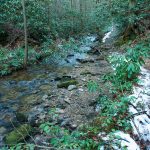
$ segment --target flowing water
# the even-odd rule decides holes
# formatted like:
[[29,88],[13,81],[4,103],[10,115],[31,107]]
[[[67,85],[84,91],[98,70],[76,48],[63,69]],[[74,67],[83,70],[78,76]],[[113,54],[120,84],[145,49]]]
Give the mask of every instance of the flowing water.
[[[49,91],[53,89],[53,88],[57,83],[57,79],[62,76],[67,75],[68,72],[73,69],[73,65],[77,65],[79,62],[76,60],[79,59],[88,58],[87,51],[89,51],[92,44],[96,38],[95,36],[87,36],[84,43],[80,47],[78,52],[71,52],[64,60],[57,55],[48,58],[39,65],[34,65],[30,67],[25,71],[21,71],[14,73],[10,76],[0,79],[0,138],[0,145],[4,135],[12,129],[12,123],[17,123],[16,116],[17,113],[29,114],[31,109],[38,104],[41,103],[42,96]],[[135,86],[133,92],[132,96],[136,97],[135,101],[130,108],[130,112],[136,114],[131,122],[133,129],[134,134],[138,136],[143,142],[147,146],[147,150],[150,150],[150,144],[149,146],[150,140],[150,100],[150,71],[145,69],[146,68],[141,68],[141,75],[138,77],[141,81],[138,86]],[[132,139],[130,135],[121,131],[115,134],[122,137],[121,146],[127,146],[129,150],[140,150],[140,148],[134,139]],[[112,28],[112,30],[106,34],[103,40],[104,44],[110,38],[112,33],[116,29]],[[142,106],[141,104],[142,101]]]
[[96,36],[89,36],[91,35],[84,37],[84,41],[83,44],[79,47],[78,51],[74,51],[70,50],[71,54],[70,52],[65,58],[61,57],[57,54],[56,54],[45,59],[44,61],[37,65],[33,65],[27,68],[29,69],[22,71],[20,71],[16,72],[9,76],[1,78],[0,81],[0,145],[2,142],[2,140],[5,134],[10,131],[13,127],[13,125],[17,125],[18,123],[17,118],[17,114],[25,114],[27,117],[30,113],[30,110],[37,105],[40,104],[43,96],[45,94],[49,91],[53,90],[54,87],[57,88],[57,82],[58,78],[65,76],[67,76],[67,73],[75,67],[73,66],[79,64],[78,60],[76,59],[81,59],[88,58],[87,51],[91,50],[91,47],[94,42],[96,38]]

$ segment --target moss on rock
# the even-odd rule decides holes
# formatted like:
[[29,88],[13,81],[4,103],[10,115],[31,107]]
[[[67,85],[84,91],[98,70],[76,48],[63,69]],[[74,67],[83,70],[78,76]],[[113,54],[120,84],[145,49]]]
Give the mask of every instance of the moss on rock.
[[72,80],[62,81],[56,86],[59,88],[68,88],[69,85],[75,85],[79,83],[74,79],[70,79]]
[[18,127],[6,135],[5,139],[5,143],[9,145],[14,144],[18,144],[16,143],[20,142],[27,137],[28,137],[29,133],[31,133],[32,129],[32,127],[28,124],[24,124],[22,125],[19,127]]

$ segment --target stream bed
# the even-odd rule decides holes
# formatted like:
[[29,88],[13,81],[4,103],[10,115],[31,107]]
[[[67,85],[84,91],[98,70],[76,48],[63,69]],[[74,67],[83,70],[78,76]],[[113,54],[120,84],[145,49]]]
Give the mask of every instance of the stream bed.
[[[4,144],[3,140],[6,134],[12,130],[15,127],[26,122],[30,123],[33,126],[41,122],[37,121],[47,119],[48,113],[52,108],[56,109],[58,114],[60,114],[59,123],[63,125],[69,126],[71,128],[75,128],[81,124],[87,122],[97,114],[96,109],[96,104],[99,93],[92,94],[88,92],[87,83],[89,80],[96,81],[102,88],[103,86],[100,80],[101,76],[111,71],[112,69],[109,63],[99,55],[95,54],[88,54],[92,49],[91,47],[96,44],[96,36],[85,36],[85,42],[79,47],[78,51],[71,51],[65,58],[61,58],[56,55],[52,57],[49,57],[39,64],[30,66],[27,70],[21,71],[16,72],[9,76],[0,79],[0,143],[0,147]],[[141,68],[141,73],[139,77],[140,81],[139,85],[134,87],[132,96],[136,97],[135,101],[130,108],[130,112],[137,115],[131,121],[133,129],[134,134],[146,145],[146,150],[150,150],[150,81],[150,70],[144,68]],[[120,131],[115,134],[122,137],[121,146],[127,146],[127,150],[141,150],[136,140],[132,138],[129,134]],[[78,82],[78,85],[71,85],[67,88],[58,88],[58,83],[59,85],[62,80],[70,78],[68,79],[75,82],[74,83]],[[104,44],[110,38],[111,34],[115,29],[112,28],[112,30],[106,34],[103,40]],[[104,91],[108,92],[108,89],[104,89]],[[109,138],[104,136],[104,140]],[[103,150],[103,147],[100,149]]]
[[[84,43],[79,47],[78,51],[71,51],[64,59],[56,55],[48,57],[39,64],[30,66],[27,70],[20,71],[16,72],[9,76],[4,77],[0,79],[0,141],[0,145],[4,144],[3,139],[7,133],[14,129],[14,127],[20,126],[20,124],[29,123],[33,126],[37,124],[38,120],[45,119],[51,109],[55,107],[59,114],[63,114],[63,120],[61,117],[62,124],[66,122],[72,118],[72,125],[80,123],[81,121],[85,122],[89,119],[86,117],[94,112],[94,107],[89,105],[88,103],[92,103],[89,95],[89,101],[87,101],[87,88],[82,86],[88,81],[92,73],[99,76],[101,74],[97,71],[100,70],[103,74],[103,70],[107,70],[107,63],[102,60],[101,65],[97,59],[97,64],[93,63],[96,56],[91,56],[87,54],[91,49],[92,46],[95,45],[96,36],[90,35],[84,37]],[[69,87],[71,89],[62,88],[58,88],[58,83],[67,78],[72,79],[79,83],[77,86],[73,85]],[[75,110],[78,111],[78,114],[75,113]],[[81,78],[80,74],[82,74],[83,77]],[[85,109],[90,106],[90,109]],[[96,69],[99,67],[101,69]],[[89,71],[94,71],[90,73]]]

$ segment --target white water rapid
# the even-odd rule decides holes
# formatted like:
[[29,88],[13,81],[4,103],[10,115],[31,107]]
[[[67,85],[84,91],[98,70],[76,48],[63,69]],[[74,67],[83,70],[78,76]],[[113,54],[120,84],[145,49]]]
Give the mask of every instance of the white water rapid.
[[106,33],[102,40],[103,43],[105,43],[107,39],[109,39],[114,31],[116,29],[114,28],[116,27],[112,26],[110,31]]

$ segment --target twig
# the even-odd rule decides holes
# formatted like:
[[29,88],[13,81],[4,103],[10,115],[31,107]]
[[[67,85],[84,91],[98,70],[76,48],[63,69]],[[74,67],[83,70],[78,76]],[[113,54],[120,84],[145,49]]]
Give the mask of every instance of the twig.
[[12,45],[12,43],[20,36],[18,35],[16,36],[15,36],[11,42],[7,45],[4,47],[7,48]]
[[15,130],[21,135],[25,143],[27,143],[27,142],[21,132],[19,132],[19,131],[14,125],[11,119],[10,120],[10,121]]
[[133,123],[133,124],[135,127],[137,131],[139,137],[141,137],[142,136],[138,129],[138,128],[135,123],[133,118],[132,120],[131,118],[131,120]]
[[[139,113],[143,113],[142,112],[138,112],[138,110],[136,106],[134,106],[130,101],[129,104],[130,105],[135,109],[137,109],[135,110]],[[148,115],[147,111],[143,111],[144,114],[147,115],[148,118],[150,118],[150,115]]]
[[130,117],[133,117],[137,115],[137,116],[142,114],[146,114],[147,116],[147,111],[141,111],[143,112],[138,112],[136,113],[131,115]]

